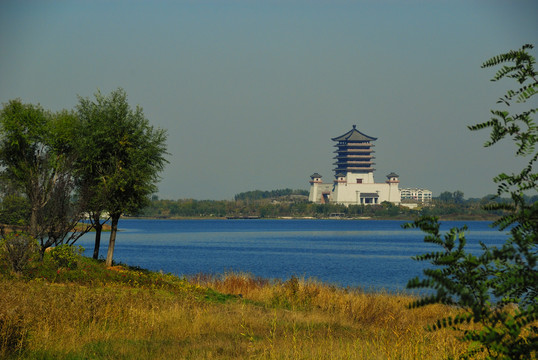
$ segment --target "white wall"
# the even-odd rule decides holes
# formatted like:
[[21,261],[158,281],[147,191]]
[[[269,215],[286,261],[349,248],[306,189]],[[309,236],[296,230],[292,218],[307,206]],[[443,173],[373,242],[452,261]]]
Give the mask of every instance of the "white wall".
[[348,172],[346,178],[347,182],[351,184],[352,183],[357,183],[357,179],[362,179],[363,184],[374,184],[374,177],[373,172],[365,173],[354,173]]
[[[333,184],[321,183],[315,183],[315,182],[311,184],[309,196],[309,201],[316,203],[321,203],[321,200],[323,192],[330,192],[332,189]],[[332,195],[331,193],[331,197],[332,199]]]
[[[348,205],[353,204],[360,204],[360,193],[377,193],[379,197],[377,203],[380,204],[384,201],[391,201],[390,197],[391,194],[390,189],[390,185],[386,183],[366,183],[361,184],[353,183],[339,183],[336,187],[333,199],[334,202]],[[392,201],[393,202],[400,202],[399,201]]]
[[[330,202],[347,205],[360,204],[360,193],[378,193],[377,204],[387,201],[398,205],[401,201],[400,191],[398,187],[399,182],[383,183],[374,183],[373,172],[365,174],[355,173],[348,173],[346,177],[347,182],[338,182],[335,187],[332,183],[313,182],[310,189],[309,200],[316,203],[321,203],[321,200],[323,192],[331,192],[330,197]],[[364,183],[357,183],[357,179],[362,179]],[[334,186],[334,192],[332,190]]]

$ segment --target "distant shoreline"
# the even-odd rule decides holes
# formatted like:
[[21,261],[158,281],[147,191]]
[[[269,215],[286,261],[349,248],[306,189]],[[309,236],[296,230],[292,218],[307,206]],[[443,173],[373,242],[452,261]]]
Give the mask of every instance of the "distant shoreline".
[[[151,217],[129,216],[123,216],[122,219],[158,220],[239,220],[376,220],[385,221],[389,220],[400,221],[413,221],[418,217],[322,217],[318,218],[314,217],[291,217],[287,216],[274,218],[270,217],[228,216],[230,217],[202,216],[196,216],[188,217],[184,216],[178,217]],[[439,216],[439,221],[496,221],[500,216],[483,216],[461,215],[451,215],[449,216]]]

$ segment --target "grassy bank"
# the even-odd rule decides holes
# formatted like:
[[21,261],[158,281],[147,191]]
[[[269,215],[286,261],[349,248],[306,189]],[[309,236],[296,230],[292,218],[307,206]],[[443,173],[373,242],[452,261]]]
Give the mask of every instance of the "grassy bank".
[[438,359],[459,354],[463,350],[450,331],[427,332],[423,326],[452,310],[439,306],[410,310],[405,307],[411,300],[410,296],[363,292],[295,278],[282,282],[256,278],[241,274],[226,274],[218,277],[200,275],[189,279],[122,266],[107,268],[100,262],[80,257],[72,269],[59,267],[48,257],[41,263],[32,264],[22,275],[9,275],[4,267],[0,283],[0,357],[28,359],[322,359]]

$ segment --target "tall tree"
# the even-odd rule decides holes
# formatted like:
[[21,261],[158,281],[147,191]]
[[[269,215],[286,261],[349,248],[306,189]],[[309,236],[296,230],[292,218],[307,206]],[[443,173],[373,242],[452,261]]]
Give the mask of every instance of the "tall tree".
[[82,234],[72,231],[80,218],[80,209],[75,207],[71,197],[74,187],[72,168],[75,155],[73,151],[72,140],[78,121],[73,113],[65,111],[54,113],[46,111],[38,105],[25,104],[18,100],[10,100],[3,108],[0,114],[0,164],[4,167],[2,179],[25,195],[30,205],[30,218],[28,222],[28,232],[40,241],[42,255],[46,248],[66,242],[74,241]]
[[103,176],[106,172],[106,162],[108,158],[108,144],[105,139],[108,135],[109,128],[106,122],[111,115],[107,114],[104,106],[83,98],[79,97],[79,103],[77,106],[77,111],[81,124],[78,137],[76,139],[76,150],[79,155],[77,159],[76,167],[76,179],[78,186],[78,196],[83,199],[86,205],[85,209],[92,225],[95,230],[95,236],[93,258],[98,260],[103,226],[110,218],[106,211],[107,203],[107,196],[102,188]]
[[464,193],[461,191],[458,190],[453,193],[453,199],[454,203],[459,204],[460,204],[464,202]]
[[452,193],[448,191],[445,191],[441,193],[439,197],[439,200],[446,203],[449,203],[453,201],[453,195]]
[[38,211],[45,205],[48,200],[55,177],[55,172],[52,168],[48,145],[48,126],[49,116],[42,107],[29,104],[24,104],[19,100],[11,100],[4,106],[0,115],[1,128],[0,149],[0,160],[6,175],[3,179],[8,179],[25,193],[31,204],[30,231],[33,236],[38,237],[38,226],[37,221]]
[[[506,108],[516,103],[525,103],[538,92],[538,74],[535,69],[535,58],[528,52],[534,46],[524,45],[521,49],[513,50],[491,58],[483,64],[483,68],[501,66],[492,80],[496,81],[506,78],[515,79],[519,84],[517,90],[509,90],[498,102],[506,107],[501,110],[493,110],[491,120],[469,127],[472,131],[491,128],[490,139],[484,146],[491,146],[508,137],[517,144],[516,156],[525,157],[529,162],[520,172],[511,174],[502,173],[493,179],[498,184],[497,195],[510,194],[511,202],[498,202],[488,206],[489,210],[505,210],[507,214],[494,223],[502,232],[508,229],[510,236],[501,248],[482,246],[483,252],[479,255],[470,254],[465,249],[465,228],[454,228],[442,237],[439,230],[440,226],[437,217],[423,217],[406,226],[419,228],[428,234],[423,241],[441,246],[442,250],[415,257],[420,261],[429,261],[436,267],[424,270],[425,279],[412,279],[407,286],[411,288],[433,288],[433,294],[416,302],[411,306],[420,306],[436,303],[441,303],[459,306],[463,311],[455,317],[448,317],[437,321],[433,328],[453,327],[462,331],[462,339],[471,344],[465,357],[474,357],[480,354],[492,359],[536,359],[538,346],[538,272],[538,202],[528,202],[525,193],[536,194],[538,190],[538,177],[535,166],[538,156],[538,127],[533,118],[538,109],[534,108],[517,113],[510,113]],[[460,326],[471,321],[482,325],[473,329]]]
[[[156,191],[156,184],[166,162],[166,130],[152,128],[145,117],[142,108],[138,106],[133,110],[129,105],[125,91],[120,88],[105,96],[98,92],[94,95],[95,99],[79,98],[78,112],[83,124],[79,147],[81,154],[78,165],[80,178],[88,195],[95,197],[95,201],[91,202],[95,221],[103,210],[110,214],[111,228],[106,265],[112,265],[113,256],[119,220],[124,213],[137,211],[147,204],[150,195]],[[99,246],[96,234],[96,249]]]

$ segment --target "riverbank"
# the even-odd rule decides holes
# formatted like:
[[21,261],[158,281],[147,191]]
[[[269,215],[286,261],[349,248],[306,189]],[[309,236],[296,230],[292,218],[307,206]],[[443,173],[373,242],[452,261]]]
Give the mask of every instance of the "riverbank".
[[411,296],[364,292],[359,289],[346,289],[305,279],[292,278],[285,282],[268,280],[236,273],[213,276],[200,275],[186,278],[124,266],[106,268],[103,263],[82,257],[78,258],[76,268],[58,267],[48,256],[43,263],[33,263],[23,275],[9,275],[3,266],[0,285],[0,357],[10,354],[22,359],[46,358],[63,359],[85,358],[98,359],[166,359],[174,358],[213,359],[382,359],[390,358],[409,359],[435,359],[457,356],[463,349],[450,331],[428,332],[423,327],[452,310],[438,306],[410,310],[405,307],[412,300]]
[[[444,216],[448,219],[461,219],[474,218],[484,220],[489,220],[492,213],[484,209],[485,204],[492,202],[492,195],[483,198],[453,201],[442,201],[438,199],[426,204],[421,203],[403,204],[399,206],[385,202],[381,204],[364,206],[360,205],[347,205],[333,203],[317,204],[295,198],[278,197],[235,200],[206,200],[184,199],[174,200],[154,199],[144,208],[135,215],[158,218],[224,218],[228,217],[295,218],[309,217],[316,218],[328,218],[332,215],[340,215],[347,218],[367,217],[373,219],[396,219],[411,220],[422,214]],[[511,201],[508,199],[498,199],[494,201]],[[502,213],[497,211],[496,217]]]
[[[167,220],[247,220],[251,219],[262,220],[385,220],[408,221],[412,221],[416,219],[418,215],[414,216],[380,216],[376,217],[368,216],[327,216],[323,217],[301,216],[262,217],[256,216],[227,216],[223,217],[211,216],[149,216],[145,217],[137,216],[125,216],[122,218],[129,219]],[[480,215],[458,214],[453,214],[449,215],[439,215],[440,221],[495,221],[499,219],[499,215],[490,214]]]
[[[18,231],[16,232],[27,231],[28,227],[24,226],[0,224],[0,228],[7,232]],[[80,223],[75,226],[74,230],[77,231],[85,231],[86,229],[89,225],[87,224]],[[105,232],[110,232],[111,228],[111,226],[110,225],[106,223],[102,225],[102,231]],[[95,232],[95,228],[91,228],[88,232]]]

